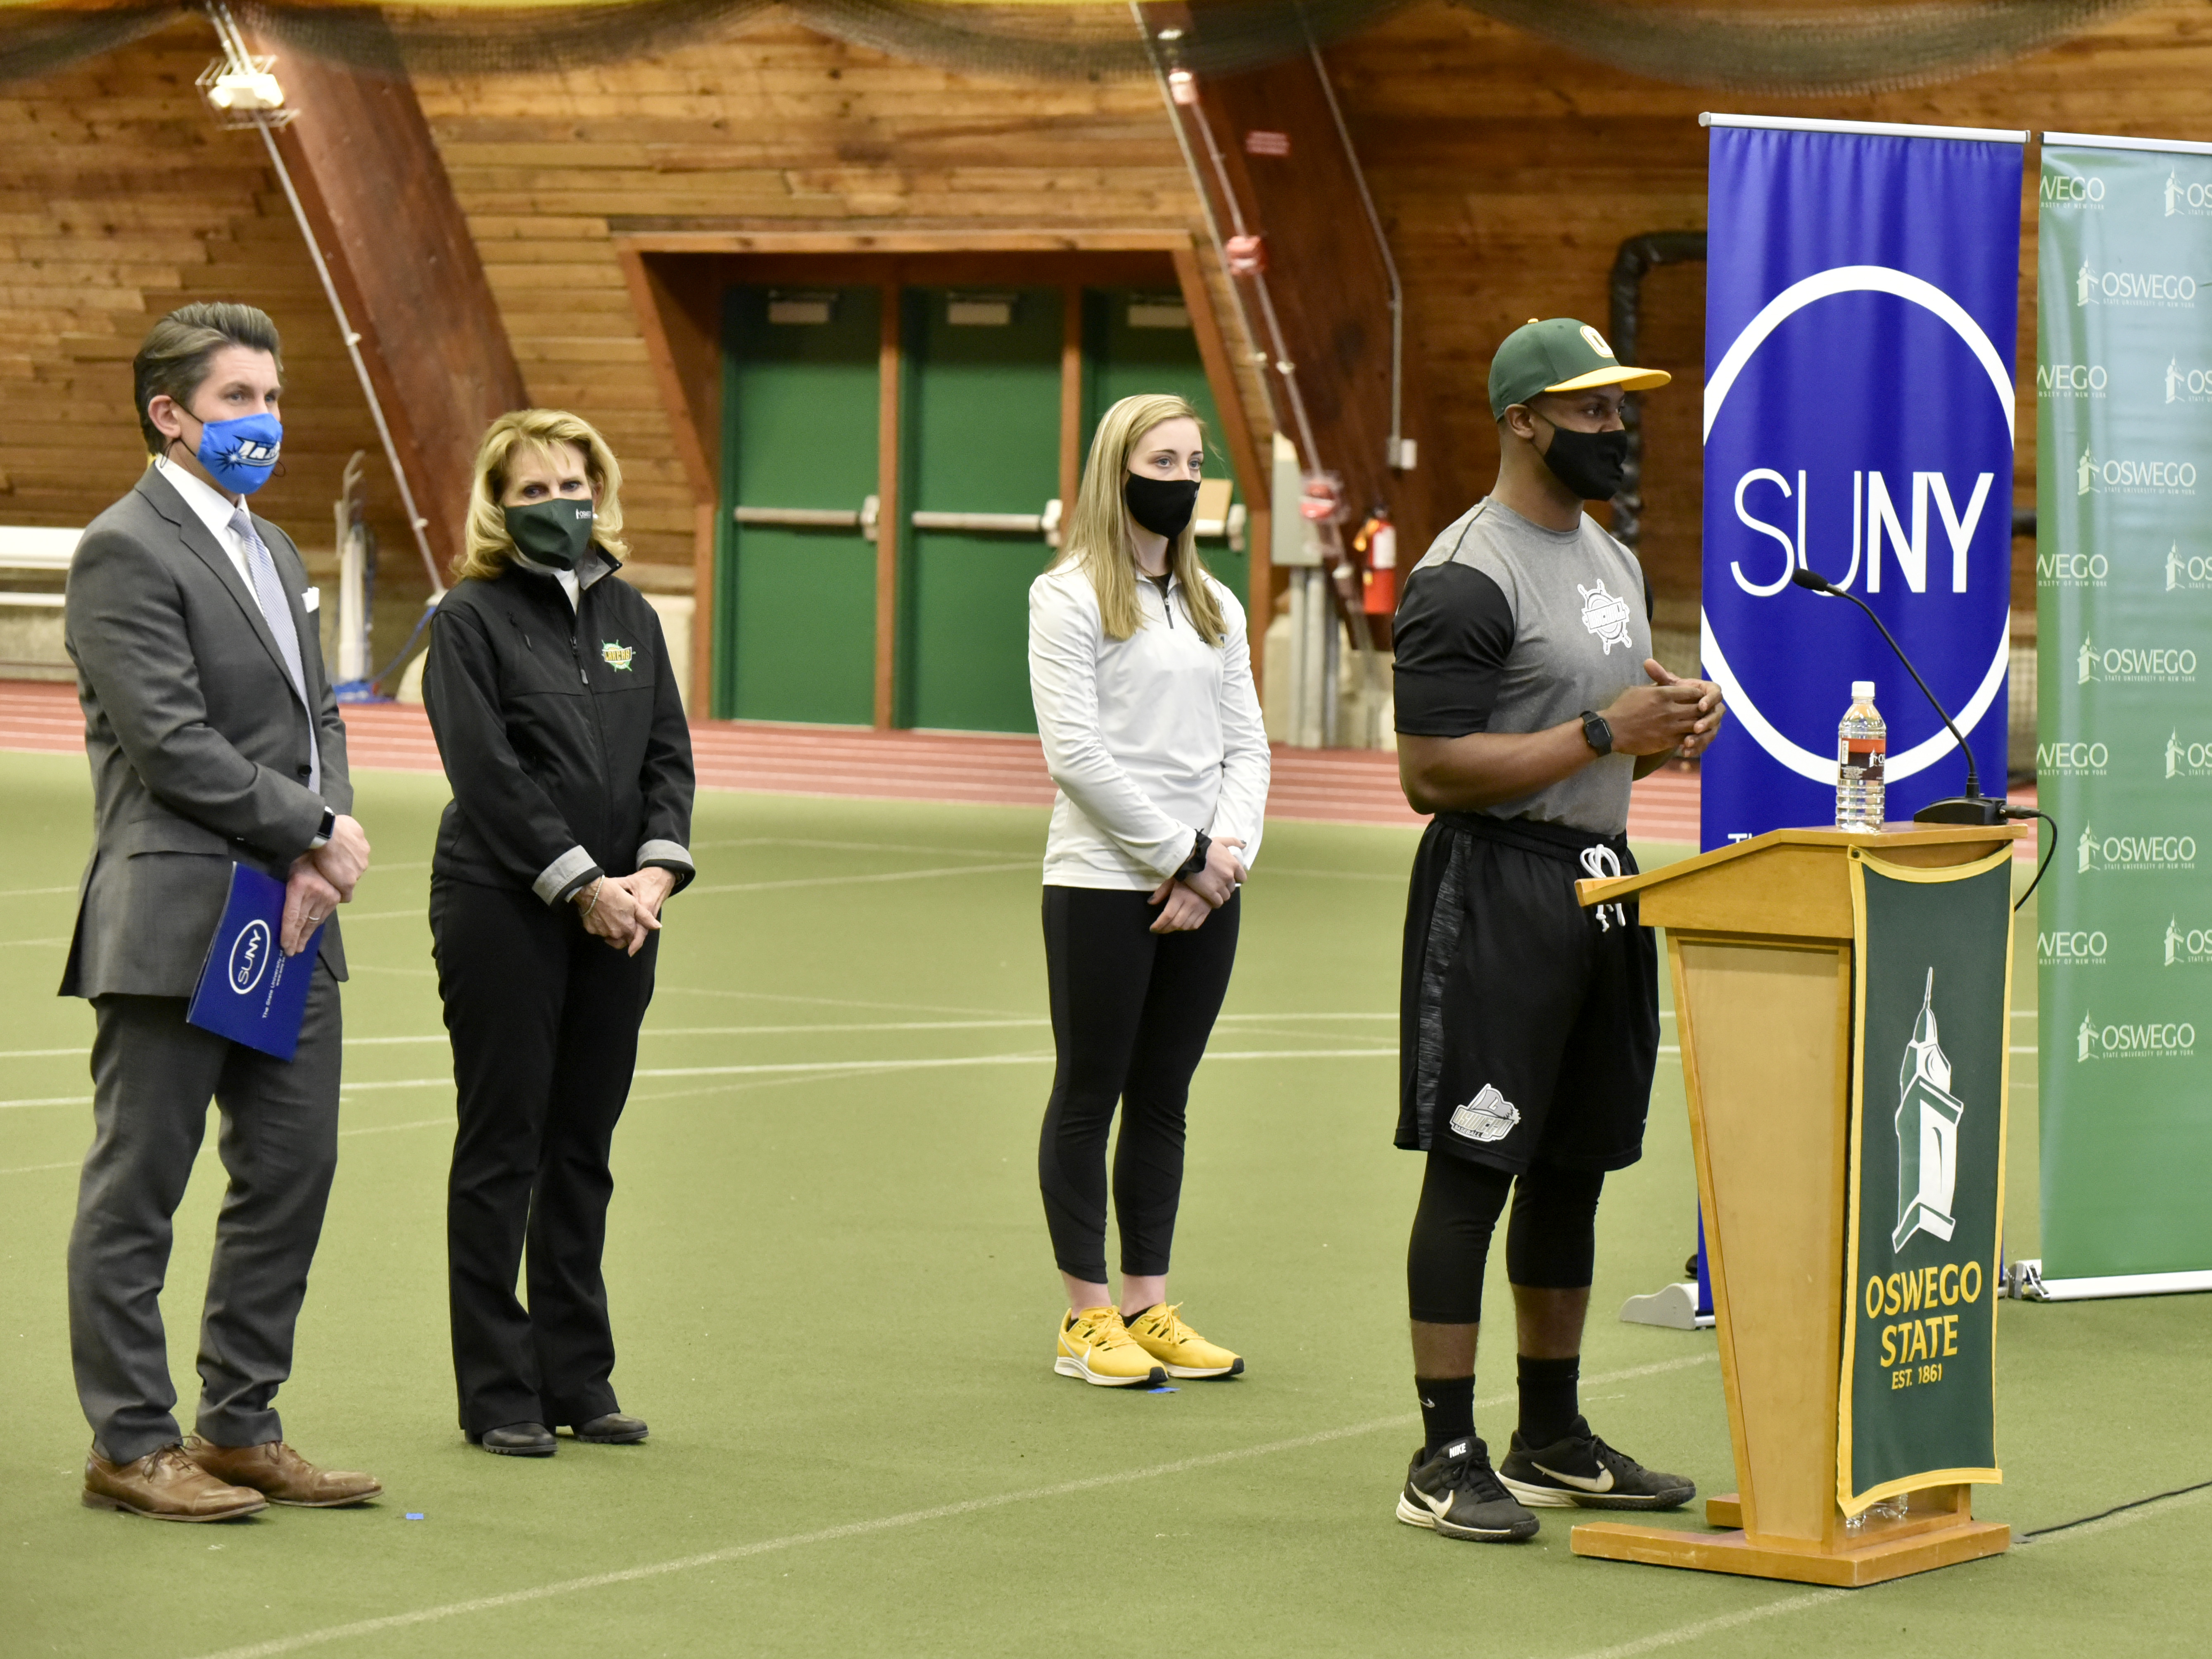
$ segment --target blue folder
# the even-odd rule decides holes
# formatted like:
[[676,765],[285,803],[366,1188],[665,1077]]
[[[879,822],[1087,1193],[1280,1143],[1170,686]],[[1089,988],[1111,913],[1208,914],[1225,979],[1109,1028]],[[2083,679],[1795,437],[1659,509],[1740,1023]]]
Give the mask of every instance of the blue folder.
[[234,863],[228,897],[186,1013],[188,1023],[287,1061],[295,1056],[324,925],[319,927],[297,957],[285,957],[279,945],[286,884],[257,870]]

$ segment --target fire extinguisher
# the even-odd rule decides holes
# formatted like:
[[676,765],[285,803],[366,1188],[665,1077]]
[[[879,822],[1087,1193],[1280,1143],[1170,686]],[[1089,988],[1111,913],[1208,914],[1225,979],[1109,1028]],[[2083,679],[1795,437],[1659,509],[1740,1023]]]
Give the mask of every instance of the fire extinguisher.
[[1395,611],[1398,595],[1395,562],[1395,531],[1387,516],[1387,508],[1377,506],[1353,538],[1353,549],[1364,558],[1363,613],[1370,616],[1392,616]]

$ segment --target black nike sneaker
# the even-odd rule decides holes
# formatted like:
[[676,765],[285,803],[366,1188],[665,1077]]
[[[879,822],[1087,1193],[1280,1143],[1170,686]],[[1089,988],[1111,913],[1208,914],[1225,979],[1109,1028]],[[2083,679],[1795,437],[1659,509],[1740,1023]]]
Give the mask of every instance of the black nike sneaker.
[[1576,1507],[1621,1510],[1666,1510],[1680,1508],[1695,1497],[1695,1482],[1685,1477],[1649,1470],[1591,1433],[1585,1419],[1577,1416],[1570,1435],[1553,1445],[1531,1451],[1516,1431],[1499,1474],[1503,1486],[1523,1504],[1536,1507]]
[[1399,1521],[1454,1539],[1482,1541],[1516,1541],[1532,1537],[1539,1529],[1539,1520],[1510,1496],[1492,1468],[1485,1443],[1472,1435],[1450,1441],[1433,1457],[1425,1457],[1425,1447],[1416,1449],[1395,1512]]

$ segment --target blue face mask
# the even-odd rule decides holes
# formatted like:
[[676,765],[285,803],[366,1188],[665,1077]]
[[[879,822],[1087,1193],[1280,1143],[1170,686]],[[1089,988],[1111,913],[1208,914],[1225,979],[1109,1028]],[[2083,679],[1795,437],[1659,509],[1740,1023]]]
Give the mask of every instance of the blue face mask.
[[239,418],[204,423],[196,456],[220,487],[243,495],[258,491],[269,479],[280,454],[283,434],[282,422],[276,416],[266,412]]

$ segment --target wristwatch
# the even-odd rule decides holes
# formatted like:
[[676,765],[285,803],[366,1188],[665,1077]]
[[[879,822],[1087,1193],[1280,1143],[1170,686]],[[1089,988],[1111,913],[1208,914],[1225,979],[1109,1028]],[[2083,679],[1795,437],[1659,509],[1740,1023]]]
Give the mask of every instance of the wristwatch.
[[1205,830],[1194,831],[1194,841],[1190,854],[1175,873],[1175,879],[1186,881],[1203,872],[1206,868],[1212,840]]
[[326,806],[322,816],[317,833],[309,844],[309,850],[315,850],[327,844],[334,834],[337,816],[334,810]]
[[1585,710],[1580,715],[1585,740],[1598,757],[1610,756],[1613,748],[1613,738],[1609,725],[1601,716],[1595,712]]

